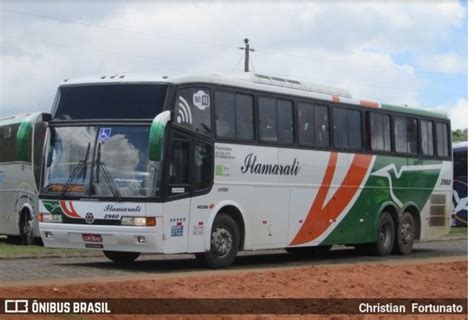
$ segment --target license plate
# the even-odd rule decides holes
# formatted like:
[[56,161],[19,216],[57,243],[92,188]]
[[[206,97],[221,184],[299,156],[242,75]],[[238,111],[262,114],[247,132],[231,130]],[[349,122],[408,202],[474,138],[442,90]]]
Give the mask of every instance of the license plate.
[[82,234],[82,240],[86,242],[102,242],[102,238],[101,235],[97,234]]

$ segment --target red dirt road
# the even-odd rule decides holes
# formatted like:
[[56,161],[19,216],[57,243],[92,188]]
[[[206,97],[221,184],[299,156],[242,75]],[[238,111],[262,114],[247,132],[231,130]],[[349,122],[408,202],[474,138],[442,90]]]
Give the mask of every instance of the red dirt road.
[[[467,261],[463,258],[462,261],[425,263],[414,262],[409,264],[365,264],[334,266],[318,266],[252,271],[218,272],[194,276],[171,276],[167,278],[102,282],[79,284],[57,285],[0,289],[0,297],[5,298],[17,297],[44,298],[243,298],[415,298],[467,298]],[[417,316],[417,318],[463,318],[466,316]],[[192,316],[183,318],[206,319],[209,316]],[[266,319],[271,316],[255,316],[258,319]],[[285,316],[282,318],[297,318],[300,316]],[[147,318],[144,316],[132,317],[138,319]],[[183,319],[182,315],[170,318]],[[235,316],[225,316],[226,320]],[[128,318],[118,316],[112,318]],[[242,316],[246,318],[253,316]]]

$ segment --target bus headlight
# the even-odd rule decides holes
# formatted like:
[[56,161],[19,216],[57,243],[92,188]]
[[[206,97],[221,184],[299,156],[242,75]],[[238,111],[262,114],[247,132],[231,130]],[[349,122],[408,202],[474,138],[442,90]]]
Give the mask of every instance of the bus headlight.
[[121,225],[130,226],[156,226],[156,218],[154,217],[137,217],[123,216],[121,219]]
[[62,215],[60,214],[42,213],[40,213],[37,218],[39,222],[56,223],[62,223]]

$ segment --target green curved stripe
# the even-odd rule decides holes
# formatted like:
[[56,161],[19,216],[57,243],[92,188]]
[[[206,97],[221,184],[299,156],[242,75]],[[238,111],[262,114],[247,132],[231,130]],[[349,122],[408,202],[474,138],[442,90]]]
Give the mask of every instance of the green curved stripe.
[[28,119],[24,119],[21,123],[17,132],[16,141],[16,149],[17,159],[21,161],[27,161],[27,162],[31,161],[31,157],[29,145],[29,139],[32,133],[32,122]]

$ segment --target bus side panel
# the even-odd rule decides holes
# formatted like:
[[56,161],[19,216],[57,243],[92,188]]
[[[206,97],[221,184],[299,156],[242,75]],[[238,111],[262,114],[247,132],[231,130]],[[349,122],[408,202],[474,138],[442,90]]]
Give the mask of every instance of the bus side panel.
[[[395,203],[400,212],[406,203],[414,202],[418,208],[424,208],[426,203],[433,197],[432,192],[439,179],[443,164],[436,160],[409,160],[399,157],[386,157],[378,156],[363,190],[349,212],[329,236],[324,240],[323,244],[347,244],[371,242],[375,241],[378,213],[382,204],[388,201]],[[422,233],[424,228],[422,220]]]

